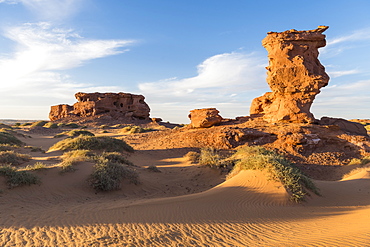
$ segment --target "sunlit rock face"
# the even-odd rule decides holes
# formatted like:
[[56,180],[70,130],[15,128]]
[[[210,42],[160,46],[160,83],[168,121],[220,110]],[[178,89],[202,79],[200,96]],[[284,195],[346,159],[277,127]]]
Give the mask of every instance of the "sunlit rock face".
[[272,91],[266,93],[262,96],[254,99],[251,105],[250,114],[263,116],[264,120],[271,122],[279,122],[283,121],[301,123],[311,123],[315,121],[313,114],[309,111],[316,95],[320,92],[320,88],[324,87],[328,85],[329,77],[326,73],[324,67],[318,59],[318,48],[326,46],[326,41],[323,32],[329,28],[326,26],[319,26],[317,29],[305,31],[288,30],[280,33],[276,32],[269,32],[267,36],[263,39],[262,44],[268,52],[269,64],[267,68],[267,81]]
[[219,115],[219,111],[215,108],[205,108],[203,109],[197,109],[191,110],[189,115],[187,116],[190,118],[191,122],[191,126],[195,128],[207,128],[218,124],[221,123],[221,122],[223,118]]
[[85,117],[95,116],[105,114],[114,118],[141,119],[149,119],[150,108],[144,101],[145,97],[142,95],[138,95],[127,93],[82,93],[80,92],[75,94],[75,98],[79,101],[72,106],[66,105],[60,105],[52,106],[49,115],[50,120],[54,121],[58,119],[65,118],[70,116]]

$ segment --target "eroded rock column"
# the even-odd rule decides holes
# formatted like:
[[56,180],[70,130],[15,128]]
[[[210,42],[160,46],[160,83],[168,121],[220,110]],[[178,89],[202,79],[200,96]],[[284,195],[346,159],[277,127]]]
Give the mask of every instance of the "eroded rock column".
[[313,115],[310,111],[311,106],[316,95],[320,92],[320,88],[324,87],[328,84],[329,78],[325,71],[325,69],[318,59],[318,48],[326,46],[325,34],[321,34],[329,27],[325,26],[320,26],[314,30],[303,31],[289,30],[281,33],[275,32],[269,32],[266,38],[263,39],[262,44],[268,52],[269,64],[267,68],[267,81],[272,91],[265,94],[253,100],[250,110],[250,115],[261,115],[267,122],[278,122],[283,121],[301,123],[312,123],[315,119]]

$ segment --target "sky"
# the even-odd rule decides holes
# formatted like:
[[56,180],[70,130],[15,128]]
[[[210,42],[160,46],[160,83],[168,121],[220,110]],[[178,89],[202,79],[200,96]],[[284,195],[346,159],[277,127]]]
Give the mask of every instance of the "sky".
[[124,92],[144,95],[151,110],[151,116],[175,123],[189,123],[188,112],[193,109],[216,107],[224,118],[232,118],[249,115],[249,108],[252,100],[270,90],[266,81],[267,51],[261,46],[261,41],[269,31],[281,32],[289,29],[310,30],[324,24],[330,27],[326,32],[327,46],[319,49],[320,59],[331,79],[328,84],[316,98],[311,109],[316,118],[324,116],[347,118],[370,118],[369,108],[370,104],[370,1],[316,0],[309,1],[267,0],[263,1],[241,0],[189,0],[185,1],[159,0],[0,0],[0,119],[47,119],[51,105],[75,103],[74,93],[79,92]]

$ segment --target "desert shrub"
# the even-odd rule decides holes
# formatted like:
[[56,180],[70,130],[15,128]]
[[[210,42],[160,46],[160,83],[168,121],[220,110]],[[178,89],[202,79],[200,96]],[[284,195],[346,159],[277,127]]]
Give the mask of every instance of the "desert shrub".
[[75,165],[76,165],[80,162],[88,161],[92,161],[94,156],[94,155],[91,151],[87,150],[71,150],[73,151],[65,152],[62,156],[62,162],[58,164],[61,169],[61,173],[70,172],[72,172],[76,170]]
[[184,157],[192,163],[198,163],[200,156],[200,154],[196,152],[192,151],[188,152],[187,155],[186,153]]
[[37,162],[33,165],[27,165],[25,168],[25,170],[31,170],[33,171],[46,169],[47,167],[44,163],[40,162]]
[[78,124],[74,123],[68,123],[64,125],[64,127],[69,128],[79,128],[80,126]]
[[65,127],[66,124],[64,123],[57,123],[57,126],[61,128]]
[[1,151],[0,154],[0,163],[4,164],[17,165],[21,164],[30,160],[31,158],[31,156],[24,154],[17,153],[13,151]]
[[31,123],[25,123],[21,124],[21,126],[31,126],[33,124]]
[[102,124],[104,125],[100,125],[99,128],[102,129],[107,129],[110,127],[108,125]]
[[43,127],[54,129],[58,128],[58,124],[51,122],[47,122]]
[[10,188],[26,185],[36,184],[40,183],[40,179],[36,176],[33,174],[26,171],[19,171],[15,168],[9,165],[1,165],[0,168],[0,174],[1,176],[5,176],[7,180],[6,182]]
[[58,150],[74,150],[78,149],[93,150],[98,150],[112,152],[118,152],[125,151],[132,152],[135,150],[124,141],[119,139],[103,136],[96,137],[92,136],[79,136],[75,138],[68,138],[58,142],[52,146],[49,150],[51,151]]
[[152,165],[146,168],[146,169],[152,172],[161,173],[161,172],[156,166]]
[[16,137],[15,136],[13,132],[3,129],[1,129],[0,132],[0,144],[7,144],[14,145],[18,145],[18,146],[23,144],[23,142]]
[[235,166],[232,172],[230,173],[229,178],[237,173],[241,170],[264,170],[268,172],[273,180],[280,181],[291,195],[291,200],[297,202],[302,202],[307,194],[307,189],[319,195],[318,189],[311,180],[290,162],[280,155],[274,152],[259,146],[254,146],[250,147],[248,146],[239,149],[233,156],[232,158],[236,160]]
[[74,137],[82,135],[87,136],[95,136],[94,134],[88,131],[84,130],[73,130],[69,131],[66,131],[58,134],[54,136],[54,138],[58,138],[66,136]]
[[220,167],[220,166],[222,162],[222,158],[214,148],[206,147],[208,148],[202,148],[199,157],[199,164],[202,165],[211,166],[209,167],[215,168]]
[[130,166],[134,166],[134,164],[128,160],[121,154],[118,152],[103,152],[100,156],[109,161],[114,163],[118,163],[125,164]]
[[18,147],[18,146],[7,144],[0,144],[0,151],[9,151],[14,149]]
[[41,120],[43,121],[38,121],[31,124],[31,127],[42,127],[47,123],[49,122],[47,121],[45,121]]
[[355,158],[354,158],[347,164],[349,165],[356,165],[363,166],[369,163],[370,163],[370,156],[366,156],[361,159]]
[[131,133],[129,134],[137,133],[141,133],[151,131],[153,130],[150,128],[143,128],[139,126],[127,126],[123,128],[122,128],[120,132],[123,133]]
[[24,147],[30,149],[31,152],[38,152],[45,153],[45,149],[44,151],[41,147],[30,146],[26,146]]
[[134,171],[130,169],[122,164],[116,163],[111,162],[105,159],[100,159],[94,166],[94,172],[89,176],[88,181],[93,188],[98,191],[108,191],[120,189],[121,185],[121,181],[124,179],[128,179],[132,183],[137,184],[139,183],[138,178],[138,174]]

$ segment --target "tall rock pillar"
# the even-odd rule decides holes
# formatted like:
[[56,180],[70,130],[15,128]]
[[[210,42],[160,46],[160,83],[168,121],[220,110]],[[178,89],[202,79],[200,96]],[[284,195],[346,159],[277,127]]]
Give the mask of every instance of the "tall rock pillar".
[[318,29],[305,31],[288,30],[280,33],[276,32],[269,32],[267,36],[263,39],[262,44],[268,52],[269,64],[267,68],[267,81],[272,91],[264,94],[264,95],[253,100],[250,110],[250,115],[261,115],[267,122],[278,122],[283,121],[301,123],[312,123],[315,119],[313,115],[310,111],[310,108],[316,95],[320,92],[320,88],[324,87],[328,84],[329,76],[325,73],[325,69],[318,59],[318,48],[326,46],[326,41],[323,32],[329,28],[326,26],[319,26]]

